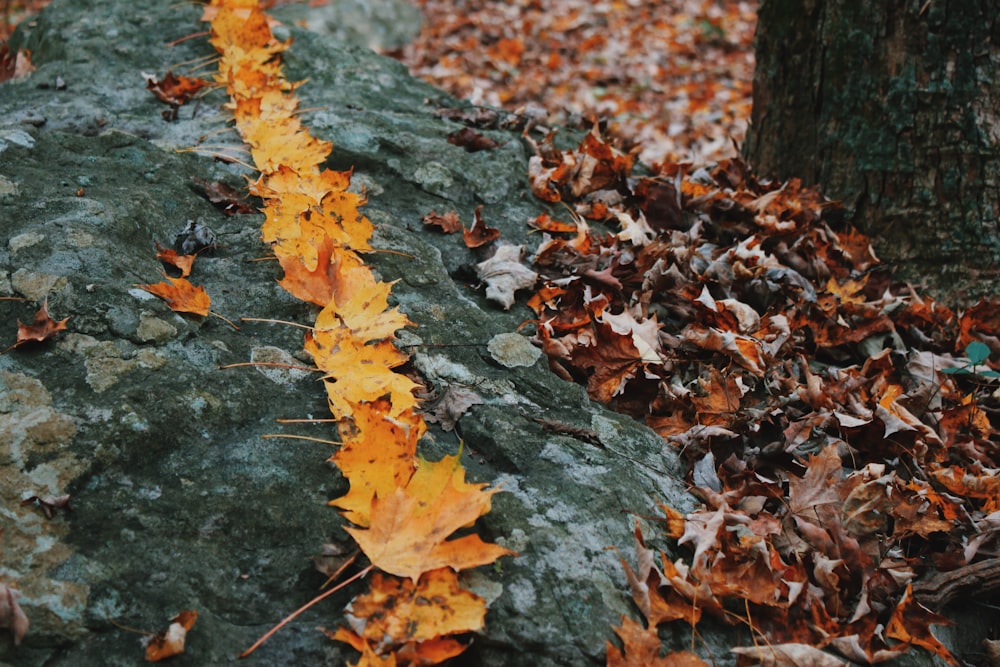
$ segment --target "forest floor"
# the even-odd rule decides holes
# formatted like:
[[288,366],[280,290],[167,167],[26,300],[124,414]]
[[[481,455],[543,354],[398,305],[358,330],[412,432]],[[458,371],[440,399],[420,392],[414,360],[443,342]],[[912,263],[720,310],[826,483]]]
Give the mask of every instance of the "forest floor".
[[665,161],[703,163],[734,155],[744,136],[751,109],[751,85],[754,66],[753,43],[757,5],[756,1],[714,0],[671,0],[663,3],[646,0],[559,0],[556,4],[534,0],[493,1],[415,0],[424,12],[425,21],[419,38],[393,55],[409,66],[411,72],[457,96],[485,106],[547,114],[549,122],[564,124],[605,120],[612,135],[648,165]]

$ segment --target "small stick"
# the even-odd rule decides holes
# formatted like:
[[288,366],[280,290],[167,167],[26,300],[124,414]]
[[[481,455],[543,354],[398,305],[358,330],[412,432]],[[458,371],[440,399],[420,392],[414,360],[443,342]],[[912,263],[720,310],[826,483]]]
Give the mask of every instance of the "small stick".
[[322,439],[306,436],[287,434],[263,434],[259,437],[266,439],[281,438],[298,439],[321,443],[322,444],[328,444],[336,446],[342,446],[343,442]]

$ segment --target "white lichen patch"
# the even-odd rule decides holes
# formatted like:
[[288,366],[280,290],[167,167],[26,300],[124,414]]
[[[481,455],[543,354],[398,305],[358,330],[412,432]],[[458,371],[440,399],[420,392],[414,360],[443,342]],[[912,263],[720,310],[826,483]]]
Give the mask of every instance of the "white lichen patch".
[[24,249],[38,244],[45,240],[45,235],[35,232],[27,232],[11,237],[8,242],[8,246],[11,252],[15,254]]
[[541,350],[533,345],[527,337],[514,333],[501,333],[493,337],[487,344],[487,349],[494,360],[508,368],[533,366],[543,354]]

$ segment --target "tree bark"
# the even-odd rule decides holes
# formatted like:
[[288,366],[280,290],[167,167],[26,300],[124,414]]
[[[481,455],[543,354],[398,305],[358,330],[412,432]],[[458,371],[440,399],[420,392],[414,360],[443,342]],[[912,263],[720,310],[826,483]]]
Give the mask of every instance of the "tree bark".
[[885,0],[876,3],[851,0],[762,0],[758,17],[753,113],[744,153],[760,175],[783,179],[799,176],[806,184],[818,184],[826,196],[843,201],[851,222],[872,237],[880,258],[896,267],[901,277],[922,284],[953,304],[996,291],[1000,277],[1000,19],[993,0]]

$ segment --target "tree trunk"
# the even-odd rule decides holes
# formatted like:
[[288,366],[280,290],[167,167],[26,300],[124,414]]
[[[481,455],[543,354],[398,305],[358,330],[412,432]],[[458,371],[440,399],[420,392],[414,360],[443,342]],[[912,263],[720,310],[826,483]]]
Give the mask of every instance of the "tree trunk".
[[994,0],[884,0],[876,3],[853,0],[762,0],[759,10],[752,121],[743,152],[759,174],[784,179],[796,176],[808,184],[818,184],[826,196],[843,201],[854,224],[872,237],[881,259],[897,267],[900,277],[923,284],[953,304],[984,294],[995,294],[1000,278],[1000,19]]

